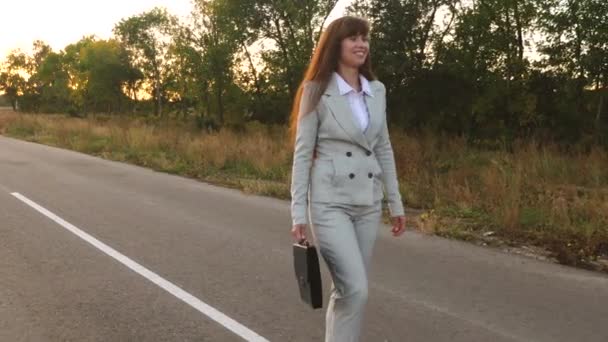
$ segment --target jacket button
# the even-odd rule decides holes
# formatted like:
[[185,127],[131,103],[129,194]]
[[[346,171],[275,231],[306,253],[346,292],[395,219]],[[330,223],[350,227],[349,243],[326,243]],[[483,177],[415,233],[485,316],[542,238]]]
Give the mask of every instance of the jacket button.
[[355,174],[351,173],[349,175],[350,180],[351,178],[352,180],[355,176]]
[[368,173],[368,177],[371,178],[373,177],[373,175],[370,171],[370,173]]
[[348,151],[350,152],[346,152],[346,156],[349,157],[353,156],[352,155],[352,152]]
[[366,155],[369,156],[373,155],[372,154],[372,152],[370,151],[366,151]]

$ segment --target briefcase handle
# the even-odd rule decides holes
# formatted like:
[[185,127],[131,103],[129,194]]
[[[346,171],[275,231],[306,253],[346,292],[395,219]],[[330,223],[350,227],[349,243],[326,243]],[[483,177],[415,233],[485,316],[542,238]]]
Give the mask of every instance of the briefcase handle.
[[309,241],[305,238],[301,238],[303,239],[298,240],[297,244],[302,246],[309,247],[310,245]]

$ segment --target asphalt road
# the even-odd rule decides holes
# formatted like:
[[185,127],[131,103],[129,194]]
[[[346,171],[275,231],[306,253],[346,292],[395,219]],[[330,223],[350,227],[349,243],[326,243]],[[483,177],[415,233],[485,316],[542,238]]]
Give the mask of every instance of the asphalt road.
[[[258,341],[322,341],[324,311],[312,311],[299,301],[292,267],[289,202],[251,195],[141,168],[46,146],[0,137],[0,341],[242,341],[245,334]],[[493,341],[608,341],[608,276],[409,231],[396,240],[384,226],[376,243],[363,341]],[[328,274],[324,268],[324,286],[329,287]]]

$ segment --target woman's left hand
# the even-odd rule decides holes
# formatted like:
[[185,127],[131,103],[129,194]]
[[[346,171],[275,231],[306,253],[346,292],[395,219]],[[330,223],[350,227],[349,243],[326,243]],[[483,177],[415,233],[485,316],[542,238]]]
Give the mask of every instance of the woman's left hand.
[[396,217],[391,217],[392,227],[391,231],[395,237],[399,236],[405,231],[406,225],[406,220],[405,216],[394,216]]

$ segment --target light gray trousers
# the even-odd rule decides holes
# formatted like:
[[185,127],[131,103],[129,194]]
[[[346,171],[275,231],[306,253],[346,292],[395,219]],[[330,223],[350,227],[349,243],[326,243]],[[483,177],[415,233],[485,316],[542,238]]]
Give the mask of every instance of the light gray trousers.
[[382,210],[381,201],[371,206],[355,206],[343,204],[323,203],[310,202],[310,220],[313,234],[321,254],[327,265],[332,277],[332,286],[326,313],[325,342],[354,342],[359,341],[365,308],[368,296],[368,275],[372,252],[381,220]]

